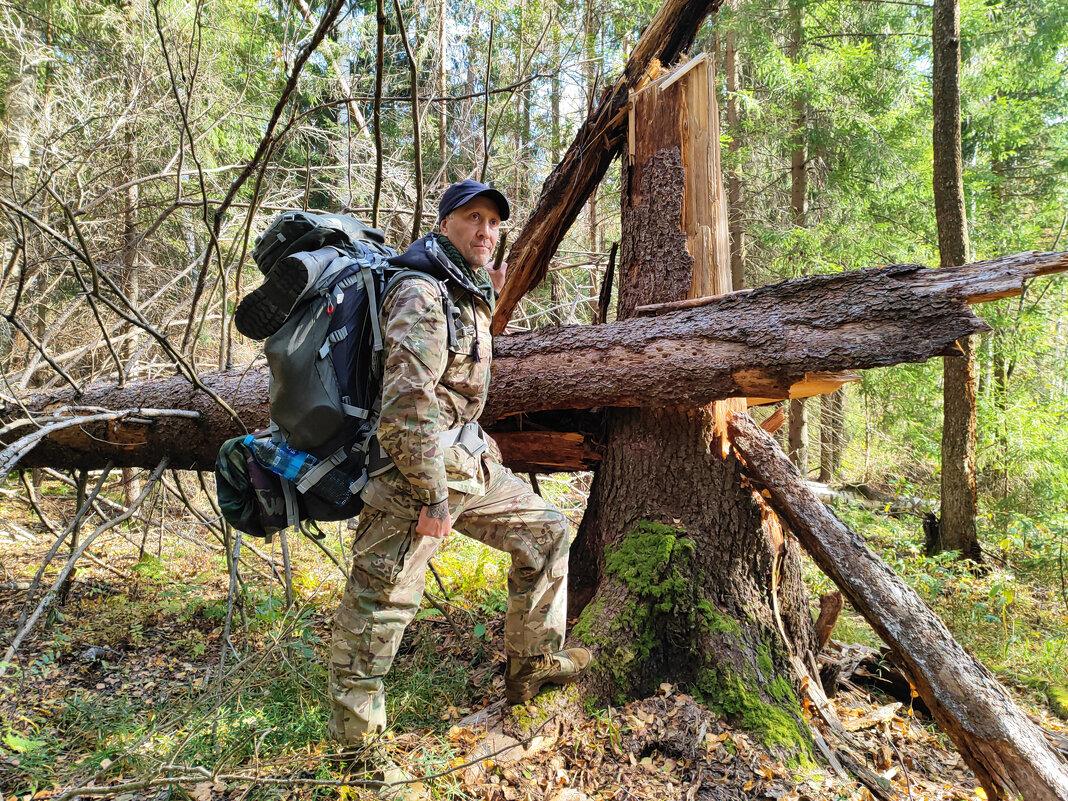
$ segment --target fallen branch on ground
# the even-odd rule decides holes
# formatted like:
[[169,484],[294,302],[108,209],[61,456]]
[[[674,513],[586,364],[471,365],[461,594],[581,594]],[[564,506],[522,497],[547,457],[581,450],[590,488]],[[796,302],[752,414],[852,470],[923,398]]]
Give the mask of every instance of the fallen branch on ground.
[[746,474],[769,493],[771,506],[789,525],[807,551],[893,651],[916,683],[916,690],[978,778],[990,799],[1021,796],[1029,801],[1068,801],[1068,766],[985,666],[964,650],[941,621],[908,585],[853,532],[807,489],[799,473],[775,442],[747,415],[735,414],[727,421],[733,449],[745,466]]

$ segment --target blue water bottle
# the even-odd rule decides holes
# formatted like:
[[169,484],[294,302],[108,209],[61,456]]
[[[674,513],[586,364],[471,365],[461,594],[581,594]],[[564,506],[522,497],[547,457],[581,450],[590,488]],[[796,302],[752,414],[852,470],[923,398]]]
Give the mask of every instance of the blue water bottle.
[[[295,484],[299,484],[314,467],[319,464],[320,460],[308,453],[291,448],[286,443],[273,440],[259,439],[250,434],[245,437],[243,444],[247,446],[259,464]],[[334,467],[307,490],[327,502],[340,506],[350,500],[352,479],[339,468]]]

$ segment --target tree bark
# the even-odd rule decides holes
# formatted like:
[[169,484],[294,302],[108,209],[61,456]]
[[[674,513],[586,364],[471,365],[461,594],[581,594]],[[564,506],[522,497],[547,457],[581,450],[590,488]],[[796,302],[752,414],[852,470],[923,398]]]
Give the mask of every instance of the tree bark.
[[[495,338],[493,376],[483,424],[489,426],[498,419],[541,410],[635,406],[697,406],[738,395],[764,399],[783,398],[809,389],[814,394],[835,389],[843,378],[821,382],[818,372],[857,369],[924,360],[941,353],[962,335],[986,328],[963,304],[1007,297],[1018,292],[1025,280],[1068,269],[1068,253],[1040,254],[1027,253],[947,270],[932,270],[906,265],[803,279],[702,301],[703,306],[596,326],[571,326]],[[181,376],[140,382],[92,385],[79,399],[70,388],[37,393],[19,404],[0,405],[0,422],[5,424],[61,406],[74,405],[121,409],[146,407],[196,410],[202,415],[199,421],[167,418],[142,425],[72,428],[42,441],[23,461],[23,465],[99,469],[110,459],[118,466],[153,467],[165,453],[178,469],[211,469],[221,441],[244,432],[223,410]],[[203,382],[233,407],[249,431],[267,426],[267,370],[247,369],[202,375]],[[26,428],[7,432],[0,440],[10,445]]]
[[920,696],[980,780],[989,798],[1021,797],[1029,801],[1068,800],[1068,766],[987,669],[957,643],[937,615],[865,543],[810,492],[784,454],[748,416],[738,414],[728,421],[733,449],[744,463],[743,472],[769,493],[771,503],[817,563],[894,652],[911,675]]
[[943,361],[943,418],[941,472],[941,502],[939,536],[932,553],[951,550],[975,561],[982,561],[982,554],[977,537],[976,525],[978,498],[975,469],[976,425],[976,392],[974,343],[972,337],[962,337]]
[[809,432],[808,428],[807,411],[804,399],[790,399],[788,418],[788,452],[791,460],[803,474],[807,474]]
[[[447,0],[439,0],[437,11],[436,81],[435,83],[439,97],[447,96],[448,84],[446,64],[448,49],[448,38],[446,26],[446,18],[448,14]],[[445,165],[448,159],[448,115],[449,103],[439,102],[436,108],[438,133],[438,154],[441,165]],[[442,175],[443,183],[448,183],[447,172],[443,170]]]
[[649,24],[627,61],[623,74],[614,85],[606,89],[600,101],[579,130],[563,158],[544,183],[539,200],[510,251],[508,281],[495,306],[494,333],[501,333],[522,297],[544,279],[551,259],[563,238],[622,147],[626,133],[628,91],[639,83],[654,59],[665,65],[672,64],[689,47],[703,19],[718,7],[722,0],[666,0]]
[[[791,218],[794,228],[806,228],[808,223],[808,167],[807,106],[803,91],[798,88],[793,100],[793,145],[790,170],[791,182]],[[803,475],[807,475],[809,429],[808,424],[808,409],[804,399],[792,399],[789,405],[788,451],[791,461],[796,465]],[[790,60],[795,66],[799,64],[803,36],[804,10],[801,0],[789,0],[788,11],[790,32],[787,53]]]
[[[140,198],[139,185],[136,181],[140,161],[137,132],[137,115],[130,114],[123,128],[124,146],[122,165],[123,180],[128,184],[124,193],[123,212],[123,247],[121,255],[120,286],[133,307],[141,308],[139,263],[139,250],[140,232],[138,222],[138,210]],[[120,338],[118,378],[120,384],[125,383],[127,376],[137,374],[140,329],[127,323],[119,327]],[[128,508],[141,493],[141,483],[138,474],[133,468],[122,468],[122,480],[126,504]],[[129,64],[128,72],[124,79],[127,106],[133,108],[138,87],[133,83],[138,72]],[[228,338],[224,336],[220,338],[220,368],[229,363],[227,350]],[[124,20],[128,32],[134,28],[134,13],[132,4],[127,8]],[[227,304],[223,302],[222,307],[225,316]],[[226,329],[225,320],[221,324],[222,330]]]
[[[960,76],[960,0],[935,0],[933,7],[932,53],[933,131],[933,186],[941,266],[945,268],[965,264],[969,250],[964,198],[961,145]],[[953,550],[978,561],[981,557],[976,534],[977,496],[975,469],[976,415],[975,394],[975,358],[972,343],[964,337],[955,352],[944,359],[941,494],[940,549]]]
[[[737,462],[724,458],[722,422],[727,404],[607,410],[605,449],[571,556],[569,612],[585,607],[573,634],[597,651],[597,661],[581,688],[606,702],[650,693],[663,681],[680,682],[701,699],[788,752],[806,748],[806,730],[796,698],[790,656],[813,651],[814,636],[796,543],[787,539],[760,497],[741,482]],[[622,181],[624,202],[618,316],[624,318],[642,304],[722,291],[730,287],[725,205],[719,170],[715,106],[707,63],[660,87],[652,86],[633,98],[635,120],[657,120],[656,126],[635,126]]]

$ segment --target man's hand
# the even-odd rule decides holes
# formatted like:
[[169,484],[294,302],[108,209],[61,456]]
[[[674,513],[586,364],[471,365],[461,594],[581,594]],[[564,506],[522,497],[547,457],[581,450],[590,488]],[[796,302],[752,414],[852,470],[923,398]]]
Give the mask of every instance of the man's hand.
[[494,269],[492,263],[486,266],[486,270],[488,274],[494,290],[499,294],[503,289],[506,280],[507,262],[502,261],[499,269]]
[[415,530],[418,535],[444,539],[451,530],[451,518],[447,500],[421,508]]

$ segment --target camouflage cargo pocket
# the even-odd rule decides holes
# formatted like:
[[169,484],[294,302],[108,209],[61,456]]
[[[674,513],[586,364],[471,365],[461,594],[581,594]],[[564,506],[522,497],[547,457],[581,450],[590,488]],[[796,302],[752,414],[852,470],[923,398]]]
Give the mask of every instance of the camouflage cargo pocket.
[[480,478],[480,460],[469,453],[462,445],[453,445],[445,448],[444,463],[447,479],[470,480]]
[[416,521],[399,518],[382,512],[369,510],[360,519],[353,548],[353,567],[373,578],[388,584],[396,583],[404,568],[412,543]]

